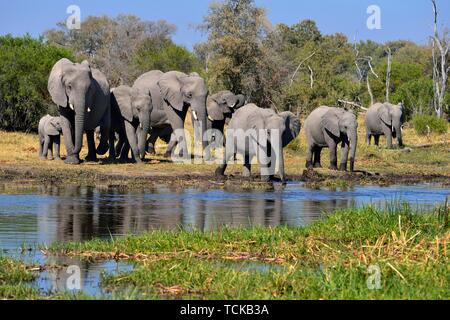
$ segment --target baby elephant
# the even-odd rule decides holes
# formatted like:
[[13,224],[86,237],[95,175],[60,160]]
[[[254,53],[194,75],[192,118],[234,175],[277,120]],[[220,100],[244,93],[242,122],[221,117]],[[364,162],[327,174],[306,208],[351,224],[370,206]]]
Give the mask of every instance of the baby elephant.
[[331,107],[322,106],[312,112],[305,122],[305,129],[308,145],[306,165],[308,169],[321,167],[320,159],[322,148],[330,148],[330,169],[337,170],[337,145],[342,142],[342,156],[340,168],[341,171],[346,171],[349,152],[350,152],[350,169],[353,173],[357,144],[357,131],[358,125],[356,116],[352,113],[343,109]]
[[38,130],[40,147],[39,148],[39,156],[41,160],[46,160],[49,155],[49,160],[53,160],[53,143],[55,146],[55,160],[61,160],[60,155],[60,136],[62,132],[61,122],[60,117],[55,117],[47,115],[40,119]]
[[388,103],[378,103],[370,107],[366,114],[365,120],[367,145],[370,145],[372,136],[375,138],[375,145],[379,146],[379,140],[381,135],[386,136],[387,144],[387,148],[392,148],[393,144],[392,140],[397,138],[399,146],[403,147],[402,132],[402,126],[404,121],[403,104],[395,105]]
[[278,169],[281,180],[285,182],[285,175],[283,149],[300,134],[301,126],[299,119],[290,112],[285,112],[278,114],[274,110],[260,108],[254,104],[248,104],[235,112],[231,120],[227,131],[226,148],[226,153],[222,164],[216,171],[216,176],[223,176],[227,167],[227,162],[238,153],[244,156],[244,167],[243,176],[248,177],[251,175],[251,161],[256,155],[261,169],[261,177],[263,181],[266,181],[274,176],[275,172],[275,163],[278,162]]

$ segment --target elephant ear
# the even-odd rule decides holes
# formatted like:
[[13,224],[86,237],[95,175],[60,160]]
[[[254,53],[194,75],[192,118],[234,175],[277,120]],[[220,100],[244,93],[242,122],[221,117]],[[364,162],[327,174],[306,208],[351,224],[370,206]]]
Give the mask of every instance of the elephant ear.
[[56,63],[53,67],[49,77],[48,84],[48,90],[52,98],[52,100],[57,106],[67,107],[68,99],[66,93],[65,86],[63,80],[64,72],[69,66],[74,64],[70,60],[63,58]]
[[171,106],[178,111],[182,111],[184,106],[184,102],[182,92],[182,84],[180,80],[176,74],[170,72],[163,75],[159,81],[158,84],[160,88],[162,97]]
[[225,119],[223,112],[220,107],[220,106],[216,100],[212,97],[209,100],[208,98],[207,108],[208,118],[213,121],[221,121]]
[[379,108],[378,115],[382,121],[384,123],[388,126],[391,127],[392,125],[392,113],[388,105],[384,104],[383,106]]
[[324,128],[335,137],[340,137],[339,119],[337,115],[333,110],[329,110],[328,112],[323,115],[321,124],[322,124],[323,129]]
[[301,124],[299,118],[295,116],[292,112],[284,112],[279,115],[284,119],[285,123],[285,130],[282,135],[282,140],[283,148],[285,147],[291,142],[299,135],[301,128]]
[[62,130],[62,129],[59,117],[53,117],[52,119],[51,117],[47,123],[47,125],[46,130],[48,135],[55,136],[59,135]]
[[126,86],[121,86],[115,89],[114,89],[112,94],[113,98],[114,99],[115,99],[120,110],[122,117],[128,121],[128,122],[132,122],[134,117],[133,114],[131,96],[131,88]]

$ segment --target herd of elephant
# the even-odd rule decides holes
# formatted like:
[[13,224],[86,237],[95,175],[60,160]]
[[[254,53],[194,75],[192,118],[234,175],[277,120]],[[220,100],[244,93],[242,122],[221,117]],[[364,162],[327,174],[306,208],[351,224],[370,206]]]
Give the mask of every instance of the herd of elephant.
[[[140,76],[131,87],[121,86],[111,90],[108,81],[102,72],[90,66],[88,62],[74,63],[67,59],[61,59],[54,66],[49,77],[48,89],[53,101],[59,108],[60,117],[44,116],[39,123],[39,136],[40,144],[39,155],[41,159],[60,159],[60,135],[63,134],[67,155],[65,162],[69,164],[79,164],[84,133],[87,137],[88,153],[84,161],[97,161],[97,155],[104,155],[109,152],[108,160],[113,161],[119,159],[127,161],[130,150],[136,163],[142,162],[147,153],[155,153],[155,143],[159,137],[168,143],[167,156],[171,155],[179,144],[186,144],[184,133],[185,120],[190,107],[193,121],[201,130],[203,150],[216,138],[211,132],[223,133],[226,124],[229,130],[277,130],[280,134],[277,167],[281,180],[285,181],[283,149],[299,135],[301,128],[300,119],[290,112],[278,113],[270,109],[264,109],[247,102],[244,96],[225,91],[210,96],[205,80],[196,73],[188,74],[175,71],[164,73],[160,71],[151,71]],[[343,109],[323,106],[313,111],[305,121],[305,129],[308,145],[307,168],[320,167],[320,156],[323,148],[330,148],[330,169],[337,169],[337,146],[341,143],[343,148],[340,170],[347,170],[348,159],[350,154],[350,170],[353,171],[357,144],[357,117],[351,112]],[[392,147],[393,137],[402,145],[403,106],[379,103],[371,107],[366,115],[367,144],[373,136],[378,146],[380,135],[386,135],[388,147]],[[234,156],[238,153],[244,156],[244,177],[251,174],[251,159],[257,154],[258,143],[252,144],[251,140],[241,148],[234,145]],[[222,164],[216,171],[216,175],[224,175],[230,155],[225,155]],[[97,129],[101,140],[97,147],[94,136]],[[228,147],[234,139],[218,140]],[[174,133],[181,132],[181,136]]]

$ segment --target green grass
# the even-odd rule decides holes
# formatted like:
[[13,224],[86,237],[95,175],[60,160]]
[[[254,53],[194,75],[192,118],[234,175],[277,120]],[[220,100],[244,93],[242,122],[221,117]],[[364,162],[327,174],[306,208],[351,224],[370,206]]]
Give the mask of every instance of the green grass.
[[[286,227],[245,229],[226,228],[214,233],[205,232],[169,232],[157,231],[134,237],[119,238],[112,241],[96,240],[53,247],[53,251],[76,256],[127,259],[136,262],[135,270],[117,275],[105,275],[103,281],[105,287],[119,295],[133,287],[133,298],[251,299],[449,299],[450,294],[448,250],[449,230],[449,206],[444,205],[432,212],[419,212],[402,203],[392,203],[382,210],[369,206],[363,208],[338,211],[322,221],[305,228],[290,228]],[[367,284],[370,266],[377,266],[381,272],[381,290],[369,290]],[[272,269],[266,266],[279,266]]]
[[433,115],[419,115],[412,118],[412,123],[417,134],[422,135],[427,135],[428,133],[432,133],[443,134],[447,133],[448,127],[448,121],[445,119],[439,118]]
[[[156,231],[139,236],[130,236],[109,241],[95,240],[84,242],[74,242],[63,245],[55,244],[51,249],[52,253],[90,258],[122,259],[134,262],[135,270],[116,274],[103,274],[102,287],[110,292],[113,299],[326,299],[450,299],[450,294],[448,249],[450,236],[449,229],[449,218],[450,208],[447,203],[429,212],[413,208],[400,202],[393,202],[382,208],[371,206],[342,210],[328,215],[325,219],[305,228],[291,228],[287,227],[246,229],[242,228],[225,228],[216,232]],[[54,293],[43,294],[32,287],[30,283],[35,276],[26,265],[8,258],[0,258],[0,299],[91,299],[84,294]],[[370,290],[367,284],[373,265],[380,270],[380,290]]]

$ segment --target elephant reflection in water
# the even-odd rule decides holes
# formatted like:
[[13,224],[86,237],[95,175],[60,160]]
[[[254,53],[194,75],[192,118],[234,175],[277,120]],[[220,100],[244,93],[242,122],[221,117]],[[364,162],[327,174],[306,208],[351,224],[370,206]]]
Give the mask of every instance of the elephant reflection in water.
[[287,210],[287,220],[285,224],[291,226],[306,226],[311,224],[323,218],[328,214],[333,212],[338,209],[343,209],[356,206],[355,199],[347,198],[336,199],[322,200],[323,199],[318,200],[306,199],[303,201],[301,205],[296,204],[297,208],[296,210]]
[[283,203],[280,195],[273,199],[237,199],[232,201],[232,206],[224,205],[220,202],[213,206],[208,207],[206,214],[203,230],[208,231],[216,230],[223,226],[241,226],[245,227],[260,226],[277,226],[282,222],[283,208]]

